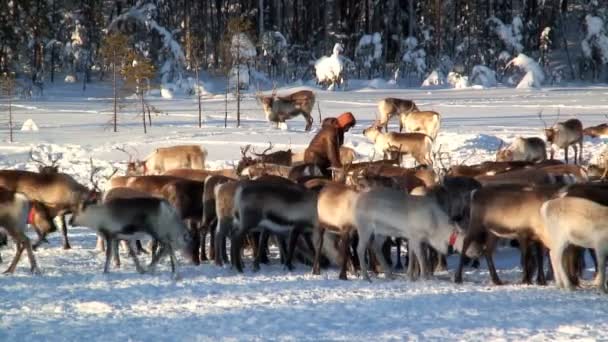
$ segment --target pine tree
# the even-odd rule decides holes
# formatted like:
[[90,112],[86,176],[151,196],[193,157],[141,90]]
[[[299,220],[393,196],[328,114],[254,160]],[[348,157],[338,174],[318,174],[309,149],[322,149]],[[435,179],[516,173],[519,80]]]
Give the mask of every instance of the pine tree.
[[101,54],[105,64],[110,66],[112,70],[113,105],[113,131],[117,133],[117,123],[118,101],[117,78],[118,74],[120,74],[128,56],[130,51],[128,41],[128,37],[119,33],[115,33],[105,37],[102,43]]
[[134,86],[136,94],[139,96],[141,104],[143,128],[145,133],[147,133],[146,122],[146,114],[144,94],[149,87],[150,80],[155,76],[155,68],[149,59],[130,51],[127,61],[127,65],[123,68],[122,73],[128,85]]

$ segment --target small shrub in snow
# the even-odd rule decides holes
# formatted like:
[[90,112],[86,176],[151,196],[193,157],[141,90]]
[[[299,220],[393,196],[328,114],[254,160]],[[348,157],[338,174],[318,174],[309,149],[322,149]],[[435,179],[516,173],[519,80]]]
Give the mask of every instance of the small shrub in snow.
[[473,67],[470,77],[470,83],[473,85],[479,85],[485,87],[483,88],[495,87],[497,84],[496,72],[485,66],[481,65],[477,65]]
[[521,69],[526,73],[522,79],[521,79],[516,88],[520,89],[533,88],[539,88],[544,81],[545,77],[544,73],[542,69],[538,63],[529,57],[522,53],[520,53],[517,57],[510,61],[507,67],[512,65]]
[[328,57],[324,56],[319,59],[315,62],[315,71],[318,83],[327,86],[329,90],[333,90],[336,85],[340,85],[344,82],[345,67],[346,61],[340,54],[343,50],[342,44],[336,43],[333,49],[332,55]]
[[446,84],[446,78],[440,70],[433,70],[427,77],[423,82],[421,86],[423,87],[436,86],[441,86]]

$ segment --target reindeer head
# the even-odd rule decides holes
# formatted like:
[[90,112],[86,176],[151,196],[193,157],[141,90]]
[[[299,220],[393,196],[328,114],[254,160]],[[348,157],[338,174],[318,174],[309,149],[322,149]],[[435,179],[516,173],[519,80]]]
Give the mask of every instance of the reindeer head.
[[382,127],[380,126],[378,121],[376,121],[369,127],[363,130],[363,135],[370,140],[370,141],[375,142],[378,136],[379,135],[380,135],[382,131]]
[[[116,150],[120,151],[128,155],[129,158],[127,162],[126,176],[134,176],[145,175],[147,170],[145,161],[141,161],[133,158],[133,155],[129,152],[123,147],[117,147]],[[139,153],[133,148],[137,154]]]
[[29,153],[30,159],[38,164],[39,173],[44,174],[55,174],[59,172],[57,163],[62,158],[61,154],[56,154],[54,158],[50,152],[47,157],[50,163],[50,164],[40,159],[35,158],[33,154],[32,148]]
[[542,110],[538,113],[538,117],[542,122],[544,126],[544,131],[547,141],[548,142],[552,144],[557,138],[559,131],[558,126],[557,128],[559,118],[560,116],[560,111],[558,107],[557,117],[555,122],[551,127],[547,127],[546,123],[542,117]]
[[236,171],[237,175],[241,175],[241,174],[245,168],[252,165],[256,163],[254,159],[247,155],[247,154],[251,147],[250,143],[244,147],[240,147],[241,153],[241,159],[238,163],[236,167]]

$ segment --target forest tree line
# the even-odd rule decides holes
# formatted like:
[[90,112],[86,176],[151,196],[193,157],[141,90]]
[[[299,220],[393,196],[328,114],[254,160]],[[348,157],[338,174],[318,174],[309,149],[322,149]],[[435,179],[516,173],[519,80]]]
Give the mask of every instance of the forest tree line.
[[262,83],[305,81],[315,79],[315,61],[336,51],[335,44],[340,44],[345,77],[366,79],[379,78],[416,86],[434,72],[445,77],[450,73],[471,76],[477,65],[491,70],[499,82],[513,83],[512,77],[522,77],[522,72],[511,71],[508,63],[522,53],[544,70],[544,84],[563,80],[608,81],[608,38],[606,34],[608,14],[608,0],[297,0],[0,0],[0,73],[10,72],[37,85],[66,80],[86,83],[109,77],[111,65],[103,52],[109,35],[124,34],[131,50],[154,65],[157,83],[182,84],[200,70],[213,75],[230,75],[247,67],[247,82]]

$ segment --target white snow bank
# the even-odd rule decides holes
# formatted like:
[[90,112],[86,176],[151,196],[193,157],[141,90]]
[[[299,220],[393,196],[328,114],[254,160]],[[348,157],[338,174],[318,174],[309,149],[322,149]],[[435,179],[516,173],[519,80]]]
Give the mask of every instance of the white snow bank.
[[447,83],[445,75],[439,70],[433,70],[422,83],[421,87],[437,86],[441,86],[446,84]]
[[39,131],[39,129],[36,123],[31,119],[27,119],[23,124],[21,128],[21,131]]
[[519,83],[516,88],[519,89],[540,88],[544,81],[545,77],[544,73],[541,67],[536,61],[522,53],[519,54],[519,55],[508,63],[506,67],[512,65],[523,69],[526,73],[525,75]]
[[165,99],[172,99],[174,98],[174,94],[173,89],[163,86],[162,85],[160,92],[161,97]]
[[480,85],[485,88],[494,87],[497,85],[496,72],[489,68],[483,65],[477,65],[473,67],[472,72],[470,76],[470,83],[474,85]]

